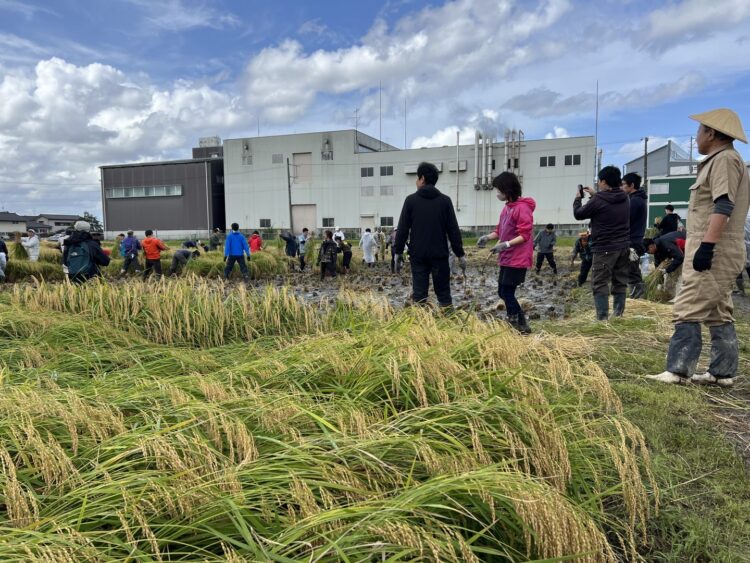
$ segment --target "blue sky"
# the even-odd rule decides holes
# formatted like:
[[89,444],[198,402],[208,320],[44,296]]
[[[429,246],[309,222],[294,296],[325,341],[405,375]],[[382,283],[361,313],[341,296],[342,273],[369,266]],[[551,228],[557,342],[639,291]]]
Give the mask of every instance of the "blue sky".
[[[506,126],[523,129],[527,138],[593,135],[596,80],[600,89],[599,139],[606,163],[622,164],[640,154],[644,135],[654,148],[670,137],[687,148],[697,126],[686,115],[718,107],[734,108],[750,130],[750,4],[747,0],[598,1],[548,0],[456,0],[449,2],[414,0],[335,2],[211,0],[0,0],[0,208],[21,213],[100,211],[98,165],[133,161],[186,157],[199,136],[218,135],[229,138],[256,134],[258,121],[262,135],[352,127],[356,108],[361,130],[379,136],[379,93],[382,86],[382,139],[400,147],[413,146],[453,144],[457,130],[468,143],[477,127],[501,135]],[[747,146],[737,143],[745,159],[750,158]]]

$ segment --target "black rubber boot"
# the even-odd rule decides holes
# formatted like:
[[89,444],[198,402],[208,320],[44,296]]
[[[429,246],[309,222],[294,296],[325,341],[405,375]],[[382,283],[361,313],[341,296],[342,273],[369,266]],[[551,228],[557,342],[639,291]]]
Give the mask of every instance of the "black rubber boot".
[[616,317],[622,317],[624,313],[626,301],[626,296],[623,292],[622,294],[613,294],[613,315]]
[[644,297],[645,293],[645,283],[641,282],[634,284],[631,288],[630,294],[630,298],[635,299],[640,299]]
[[531,334],[532,331],[527,322],[527,320],[524,312],[520,312],[517,316],[518,323],[517,330],[522,334]]
[[679,323],[675,325],[675,329],[670,341],[667,359],[667,371],[685,377],[691,377],[694,373],[701,351],[702,346],[701,327],[700,323],[691,323]]
[[597,320],[602,321],[608,320],[609,312],[609,295],[605,294],[594,294],[594,303],[596,311]]
[[709,373],[718,379],[734,377],[737,374],[739,349],[734,323],[725,323],[727,324],[709,327],[711,338],[711,349],[710,364],[708,370]]
[[507,315],[506,320],[507,323],[513,328],[517,330],[519,329],[518,320],[518,315]]

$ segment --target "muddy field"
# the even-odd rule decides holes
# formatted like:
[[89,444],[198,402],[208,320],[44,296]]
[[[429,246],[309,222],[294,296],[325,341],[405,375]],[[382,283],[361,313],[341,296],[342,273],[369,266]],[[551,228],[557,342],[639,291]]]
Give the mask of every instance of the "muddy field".
[[[356,272],[321,281],[317,270],[296,271],[285,276],[276,276],[275,283],[280,286],[288,284],[295,288],[295,293],[309,303],[334,300],[341,290],[364,292],[372,291],[385,296],[394,307],[399,308],[410,304],[411,278],[408,264],[400,274],[391,273],[389,263],[377,263],[372,270],[362,267]],[[553,319],[564,318],[572,299],[572,291],[576,286],[577,264],[573,270],[558,263],[558,276],[554,275],[546,264],[539,275],[530,270],[525,283],[519,287],[517,295],[521,304],[527,312],[530,319]],[[454,307],[463,310],[473,310],[484,316],[500,318],[505,318],[504,306],[497,293],[497,281],[498,269],[495,258],[485,259],[485,253],[470,256],[465,278],[462,274],[452,276],[451,284]],[[269,282],[259,279],[251,284],[260,288]],[[431,290],[430,299],[434,300]]]

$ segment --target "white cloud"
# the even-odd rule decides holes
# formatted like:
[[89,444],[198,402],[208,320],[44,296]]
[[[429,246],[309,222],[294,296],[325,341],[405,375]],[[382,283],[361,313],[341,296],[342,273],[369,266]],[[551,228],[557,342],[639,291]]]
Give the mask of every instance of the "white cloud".
[[38,12],[52,14],[55,12],[47,8],[34,5],[18,0],[0,0],[0,11],[6,11],[19,13],[28,20],[32,19]]
[[750,18],[750,2],[746,0],[684,0],[653,11],[647,16],[644,34],[636,39],[646,47],[661,51],[672,48],[686,41],[707,39],[717,33],[724,32]]
[[551,139],[566,138],[570,137],[569,133],[565,128],[557,126],[553,126],[553,131],[545,134],[545,139]]
[[240,26],[241,22],[240,18],[234,14],[223,9],[215,7],[205,0],[188,2],[188,0],[124,0],[142,9],[146,15],[146,21],[156,28],[171,32],[179,32],[197,28],[207,28],[221,29]]
[[477,84],[505,74],[519,65],[531,63],[539,53],[525,44],[536,34],[550,28],[570,7],[568,0],[544,0],[537,9],[527,9],[508,0],[457,0],[438,7],[429,7],[400,19],[391,27],[383,20],[377,20],[357,45],[335,50],[322,50],[306,53],[299,42],[288,39],[275,46],[265,48],[250,60],[246,68],[246,93],[250,104],[263,110],[268,118],[280,122],[295,120],[307,111],[319,93],[340,95],[375,87],[381,81],[387,90],[403,94],[403,83],[415,79],[419,95],[444,97],[465,88],[467,84]]
[[0,200],[6,208],[23,213],[44,209],[75,212],[100,209],[98,165],[164,158],[184,158],[188,147],[207,133],[225,133],[239,128],[250,119],[237,98],[204,85],[179,80],[168,87],[157,87],[141,76],[133,78],[115,67],[99,64],[77,66],[58,58],[40,61],[32,71],[7,72],[0,83],[0,175],[3,182],[14,181],[18,184],[0,183]]

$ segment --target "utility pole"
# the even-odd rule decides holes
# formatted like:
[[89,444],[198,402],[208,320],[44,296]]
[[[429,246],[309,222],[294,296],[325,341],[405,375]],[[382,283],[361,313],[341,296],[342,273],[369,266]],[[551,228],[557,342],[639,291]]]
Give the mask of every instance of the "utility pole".
[[690,144],[689,165],[689,173],[692,174],[693,170],[693,143],[694,139],[692,135],[690,138]]
[[459,152],[460,138],[460,131],[457,131],[456,136],[457,141],[456,142],[456,211],[460,211],[459,200],[459,176],[460,162],[459,158],[460,158]]
[[379,84],[379,151],[382,152],[382,80]]
[[289,223],[290,233],[293,229],[292,220],[292,208],[291,185],[291,171],[289,157],[286,160],[287,165],[288,195],[288,205],[289,219]]
[[648,142],[649,138],[646,136],[644,139],[644,165],[643,184],[646,188],[648,185]]

